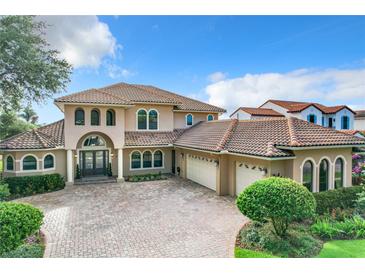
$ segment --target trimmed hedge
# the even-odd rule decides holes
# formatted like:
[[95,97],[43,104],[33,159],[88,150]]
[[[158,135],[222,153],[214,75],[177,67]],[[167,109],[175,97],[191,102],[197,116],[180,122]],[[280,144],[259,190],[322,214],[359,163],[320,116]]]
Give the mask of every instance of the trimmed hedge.
[[38,209],[30,205],[18,203],[10,202],[2,202],[0,205],[0,254],[14,250],[24,243],[24,240],[31,235],[37,232],[42,224],[43,220],[43,213]]
[[338,189],[325,191],[316,193],[313,194],[316,200],[317,204],[316,212],[321,215],[328,213],[331,213],[332,210],[338,208],[344,209],[349,208],[353,208],[357,199],[357,193],[360,193],[362,190],[362,186],[355,186],[351,187],[343,188]]
[[47,174],[45,175],[26,176],[14,177],[7,177],[3,179],[4,183],[8,185],[11,197],[12,199],[22,197],[54,191],[63,189],[65,186],[65,182],[63,177],[59,174]]

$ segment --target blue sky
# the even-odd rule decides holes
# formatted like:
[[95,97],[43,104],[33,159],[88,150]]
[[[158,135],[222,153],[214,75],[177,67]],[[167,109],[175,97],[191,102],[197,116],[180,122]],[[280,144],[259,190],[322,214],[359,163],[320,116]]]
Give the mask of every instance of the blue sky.
[[[229,111],[241,105],[255,106],[271,97],[284,99],[313,100],[328,104],[348,104],[354,108],[365,107],[365,16],[359,16],[180,16],[121,16],[77,17],[60,16],[43,18],[53,26],[47,35],[51,44],[60,50],[61,54],[75,66],[68,93],[119,82],[150,84],[225,107]],[[50,100],[45,106],[34,106],[40,117],[40,122],[46,123],[61,119],[63,115]]]

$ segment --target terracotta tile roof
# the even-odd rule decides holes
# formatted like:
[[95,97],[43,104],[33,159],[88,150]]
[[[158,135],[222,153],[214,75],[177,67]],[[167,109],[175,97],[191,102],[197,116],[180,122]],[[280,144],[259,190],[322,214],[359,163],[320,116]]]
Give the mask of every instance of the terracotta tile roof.
[[55,102],[74,103],[88,103],[132,105],[138,103],[148,103],[169,104],[174,105],[176,110],[218,112],[222,113],[226,111],[221,108],[205,103],[179,95],[153,86],[122,83],[112,85],[97,89],[91,89],[61,97],[56,99]]
[[182,136],[175,141],[175,145],[205,150],[214,151],[220,151],[224,149],[225,144],[228,140],[226,139],[231,136],[228,132],[233,130],[233,126],[238,122],[234,119],[229,120],[217,120],[206,122],[201,122],[196,124],[192,127],[186,130]]
[[345,105],[341,105],[328,107],[318,103],[308,102],[287,101],[283,100],[275,100],[269,99],[271,100],[266,101],[263,105],[267,103],[267,102],[271,102],[276,104],[288,110],[288,112],[294,113],[295,112],[299,112],[311,106],[313,106],[322,111],[323,113],[328,114],[333,114],[345,108],[346,108],[355,114],[355,112],[347,106]]
[[339,131],[347,134],[352,135],[360,134],[365,136],[365,130],[339,130]]
[[61,120],[42,127],[18,134],[0,142],[0,149],[41,149],[61,147],[64,145],[64,120]]
[[268,108],[255,108],[245,107],[241,107],[232,113],[238,112],[236,111],[241,110],[253,116],[257,116],[274,117],[284,117],[284,115],[272,109]]
[[[227,151],[235,153],[269,157],[282,157],[293,156],[293,154],[289,149],[293,147],[331,146],[350,145],[365,145],[365,140],[331,129],[312,124],[296,118],[272,118],[268,119],[237,121],[236,119],[230,120],[221,120],[201,123],[184,132],[184,133],[174,144],[181,146],[213,151]],[[221,140],[226,136],[225,144],[223,146]],[[279,148],[284,146],[286,149]],[[231,133],[227,134],[230,129]]]
[[168,145],[172,145],[177,138],[183,134],[184,130],[185,129],[177,129],[171,132],[154,132],[144,131],[146,132],[133,131],[125,132],[125,145],[126,147],[131,146],[147,146]]
[[356,113],[355,118],[365,118],[365,110],[357,110]]

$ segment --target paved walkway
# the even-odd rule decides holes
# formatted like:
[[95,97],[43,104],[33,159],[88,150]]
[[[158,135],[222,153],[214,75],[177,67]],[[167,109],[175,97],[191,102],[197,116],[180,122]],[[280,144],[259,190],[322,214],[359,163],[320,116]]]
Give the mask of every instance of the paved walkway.
[[45,256],[56,257],[232,257],[236,233],[246,220],[236,207],[232,198],[216,196],[215,192],[194,183],[173,178],[167,180],[141,183],[103,184],[75,186],[70,186],[61,191],[19,199],[18,201],[27,202],[43,209],[45,213],[45,222],[43,228],[47,231],[48,237],[47,249]]

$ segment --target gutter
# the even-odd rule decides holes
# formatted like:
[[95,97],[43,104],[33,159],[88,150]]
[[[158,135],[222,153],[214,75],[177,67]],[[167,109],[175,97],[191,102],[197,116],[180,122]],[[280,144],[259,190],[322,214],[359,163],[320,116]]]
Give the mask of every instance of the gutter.
[[310,150],[328,148],[346,148],[361,147],[365,147],[365,144],[360,144],[356,145],[337,145],[319,146],[305,146],[299,147],[283,146],[277,145],[276,147],[280,149],[293,150]]

